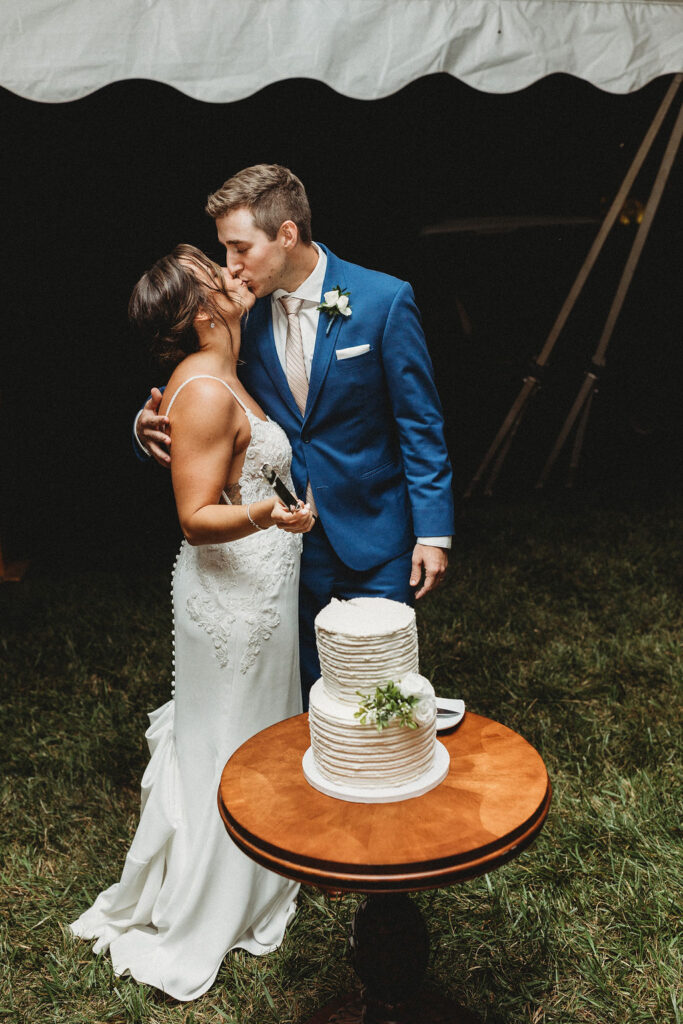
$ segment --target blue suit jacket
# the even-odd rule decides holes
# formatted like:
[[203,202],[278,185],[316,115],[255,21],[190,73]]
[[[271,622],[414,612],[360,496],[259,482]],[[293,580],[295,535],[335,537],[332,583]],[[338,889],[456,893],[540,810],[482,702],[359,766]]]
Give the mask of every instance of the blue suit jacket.
[[[412,548],[416,536],[445,536],[454,533],[452,475],[444,438],[442,413],[418,311],[410,285],[395,278],[342,261],[323,246],[328,257],[323,293],[337,286],[350,291],[351,317],[336,316],[328,334],[329,317],[320,313],[305,414],[301,415],[289,388],[275,348],[270,296],[256,301],[243,332],[240,375],[246,387],[268,414],[285,429],[293,449],[292,474],[297,494],[303,497],[308,478],[328,537],[339,558],[351,569],[364,572]],[[337,361],[336,350],[369,344],[368,353]]]

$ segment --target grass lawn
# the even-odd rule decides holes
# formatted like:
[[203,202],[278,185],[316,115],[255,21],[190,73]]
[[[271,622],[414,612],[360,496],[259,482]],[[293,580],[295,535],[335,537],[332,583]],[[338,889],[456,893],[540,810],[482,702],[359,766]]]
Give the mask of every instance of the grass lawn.
[[[428,981],[493,1024],[681,1022],[680,998],[681,844],[681,588],[681,508],[674,498],[664,505],[559,507],[532,502],[470,509],[460,528],[447,584],[419,608],[421,668],[443,696],[463,697],[469,708],[518,729],[543,754],[554,784],[554,803],[536,845],[499,870],[464,884],[415,896],[429,926],[432,945]],[[346,953],[346,934],[357,897],[331,902],[315,889],[303,889],[297,915],[279,951],[261,959],[239,952],[227,956],[214,987],[195,1003],[179,1004],[112,972],[109,959],[91,955],[89,943],[73,939],[65,926],[118,877],[137,819],[147,713],[169,696],[169,560],[136,567],[125,562],[64,572],[36,566],[23,583],[0,587],[2,756],[0,1017],[15,1024],[133,1024],[303,1024],[315,1009],[353,981]]]

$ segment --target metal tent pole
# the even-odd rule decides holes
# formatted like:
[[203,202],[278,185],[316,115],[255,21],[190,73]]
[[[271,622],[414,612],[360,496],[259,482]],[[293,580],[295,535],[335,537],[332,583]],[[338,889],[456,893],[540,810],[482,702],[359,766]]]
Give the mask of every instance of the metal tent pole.
[[677,74],[672,80],[668,89],[608,211],[591,247],[539,355],[532,363],[530,371],[524,379],[523,386],[464,494],[465,499],[471,497],[479,485],[500,448],[504,445],[486,489],[487,494],[492,493],[492,485],[501,468],[515,432],[526,410],[527,403],[540,384],[543,370],[558,338],[573,308],[630,191],[632,185],[659,131],[683,78],[683,74]]
[[682,104],[672,131],[640,224],[620,280],[592,361],[592,367],[586,374],[578,395],[560,432],[536,485],[537,489],[543,486],[565,442],[578,415],[585,409],[584,416],[574,449],[571,466],[575,472],[578,467],[590,406],[599,374],[606,364],[605,355],[639,260],[683,136],[683,108]]
[[583,408],[576,433],[570,461],[570,464],[567,481],[567,487],[573,487],[577,476],[584,441],[593,400],[594,396],[598,393],[596,386],[592,388]]

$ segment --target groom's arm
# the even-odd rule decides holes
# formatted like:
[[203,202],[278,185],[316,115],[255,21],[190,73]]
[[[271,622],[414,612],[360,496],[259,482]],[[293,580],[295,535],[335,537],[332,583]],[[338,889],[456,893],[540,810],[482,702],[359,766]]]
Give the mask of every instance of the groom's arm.
[[152,387],[150,397],[145,405],[136,415],[133,426],[133,445],[136,456],[143,461],[151,456],[160,464],[167,468],[170,464],[170,451],[171,439],[168,431],[169,421],[166,416],[159,416],[158,411],[165,386],[160,388]]
[[415,593],[418,598],[438,584],[444,575],[448,560],[445,548],[449,547],[454,527],[454,517],[451,469],[445,442],[442,409],[434,381],[433,370],[412,288],[404,282],[395,295],[386,323],[382,341],[382,357],[389,395],[397,427],[417,542],[413,556],[412,585],[417,585],[424,570],[424,585]]

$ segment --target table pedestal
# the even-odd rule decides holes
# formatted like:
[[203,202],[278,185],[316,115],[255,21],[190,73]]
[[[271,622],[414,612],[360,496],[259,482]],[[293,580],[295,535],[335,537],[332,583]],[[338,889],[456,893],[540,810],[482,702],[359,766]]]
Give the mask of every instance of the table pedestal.
[[362,984],[360,993],[354,992],[334,1001],[316,1013],[307,1024],[480,1024],[479,1020],[466,1010],[439,996],[422,992],[422,984],[429,953],[429,942],[427,930],[419,910],[406,894],[370,894],[357,908],[353,918],[350,941],[353,966]]

